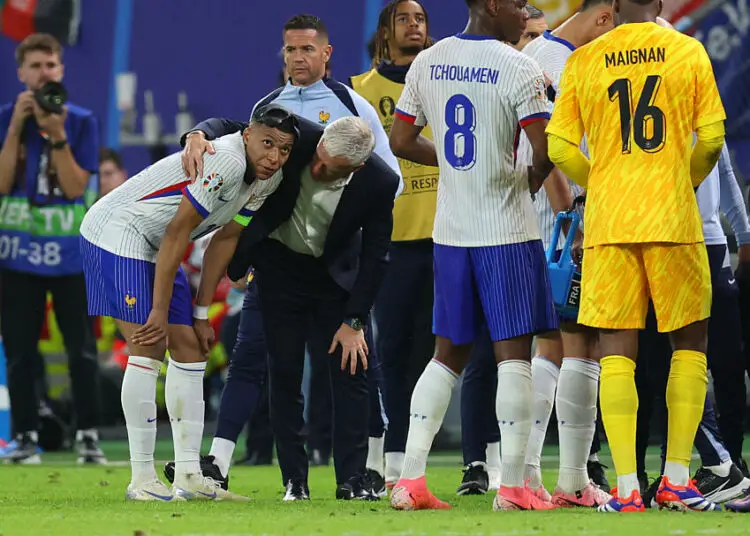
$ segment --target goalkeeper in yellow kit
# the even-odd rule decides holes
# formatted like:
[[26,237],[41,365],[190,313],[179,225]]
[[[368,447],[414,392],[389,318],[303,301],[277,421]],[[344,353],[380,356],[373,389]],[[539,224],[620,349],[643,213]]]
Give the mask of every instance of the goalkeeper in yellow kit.
[[[569,177],[587,189],[586,226],[579,323],[600,329],[601,361],[600,400],[602,415],[619,480],[611,501],[598,509],[603,512],[643,511],[636,471],[635,441],[638,400],[634,378],[639,328],[643,328],[650,298],[654,303],[659,331],[669,332],[674,350],[666,395],[668,410],[668,443],[664,477],[655,498],[661,507],[683,510],[711,511],[720,508],[702,497],[689,480],[689,463],[693,441],[702,414],[706,390],[706,357],[707,323],[711,306],[711,280],[701,221],[694,190],[718,161],[724,139],[724,113],[709,58],[699,41],[654,23],[661,10],[661,0],[614,0],[615,29],[571,54],[564,71],[548,131],[550,159]],[[584,133],[589,143],[590,161],[578,150]]]

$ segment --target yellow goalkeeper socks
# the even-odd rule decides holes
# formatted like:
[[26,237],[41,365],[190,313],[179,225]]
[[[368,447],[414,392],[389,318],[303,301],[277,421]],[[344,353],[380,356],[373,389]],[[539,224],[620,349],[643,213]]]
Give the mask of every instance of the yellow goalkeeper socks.
[[602,417],[618,479],[618,496],[626,499],[632,491],[638,489],[636,456],[635,452],[638,399],[635,382],[635,361],[623,356],[609,356],[601,359],[600,394],[600,404]]
[[684,486],[688,484],[689,476],[689,466],[694,439],[703,414],[707,386],[706,357],[703,353],[686,350],[678,350],[673,353],[667,386],[666,397],[668,412],[668,435],[665,474],[671,483]]

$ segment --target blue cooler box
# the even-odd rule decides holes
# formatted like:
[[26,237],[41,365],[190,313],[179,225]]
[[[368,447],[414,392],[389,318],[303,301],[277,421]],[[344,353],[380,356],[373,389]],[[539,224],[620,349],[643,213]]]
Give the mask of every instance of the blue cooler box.
[[[573,321],[577,320],[580,301],[581,287],[581,268],[572,258],[572,245],[581,220],[579,213],[573,209],[568,211],[558,213],[556,218],[551,241],[546,253],[546,258],[554,303],[559,316],[562,320]],[[563,225],[567,220],[571,223],[562,251],[558,252],[556,248]]]

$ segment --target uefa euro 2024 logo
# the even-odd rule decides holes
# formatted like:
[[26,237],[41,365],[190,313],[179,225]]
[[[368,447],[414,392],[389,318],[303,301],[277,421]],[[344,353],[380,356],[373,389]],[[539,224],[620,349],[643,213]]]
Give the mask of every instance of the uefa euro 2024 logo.
[[223,184],[224,180],[221,176],[216,173],[211,174],[206,176],[203,180],[203,186],[208,192],[213,193],[219,190]]

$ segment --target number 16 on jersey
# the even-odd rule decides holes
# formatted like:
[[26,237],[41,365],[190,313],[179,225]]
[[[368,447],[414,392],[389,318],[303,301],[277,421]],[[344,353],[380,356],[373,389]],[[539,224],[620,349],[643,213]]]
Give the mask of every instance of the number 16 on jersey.
[[446,104],[444,115],[447,128],[444,138],[444,152],[447,162],[456,170],[465,171],[470,169],[476,164],[476,139],[474,132],[476,125],[476,111],[474,106],[467,96],[459,93],[449,98]]

